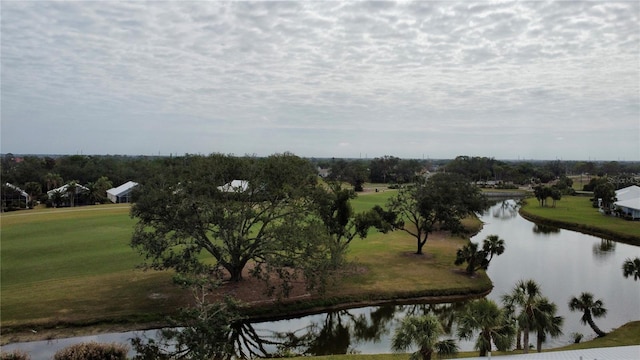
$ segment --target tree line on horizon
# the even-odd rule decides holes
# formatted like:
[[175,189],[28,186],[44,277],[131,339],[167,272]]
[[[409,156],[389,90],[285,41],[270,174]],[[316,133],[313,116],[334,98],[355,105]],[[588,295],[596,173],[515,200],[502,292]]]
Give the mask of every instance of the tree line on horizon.
[[[377,183],[395,186],[414,182],[417,176],[440,171],[458,173],[475,182],[488,182],[505,187],[537,183],[543,184],[567,175],[583,175],[586,182],[594,177],[615,177],[613,184],[616,189],[638,182],[632,177],[640,172],[640,162],[629,162],[563,161],[559,160],[545,161],[503,161],[485,157],[459,156],[450,160],[433,160],[403,159],[393,156],[387,155],[371,159],[341,159],[337,158],[325,159],[310,158],[304,159],[318,169],[328,180],[343,181],[351,184],[356,191],[361,191],[364,183]],[[53,156],[38,156],[34,155],[18,156],[8,153],[2,156],[0,163],[0,175],[3,185],[3,198],[11,198],[11,190],[4,187],[6,183],[19,187],[29,194],[32,199],[47,201],[46,192],[72,181],[76,184],[90,187],[92,193],[78,203],[82,204],[102,203],[106,201],[105,191],[107,186],[118,186],[128,181],[143,182],[145,178],[163,168],[174,166],[200,155],[190,155],[165,157],[155,156],[83,155]]]

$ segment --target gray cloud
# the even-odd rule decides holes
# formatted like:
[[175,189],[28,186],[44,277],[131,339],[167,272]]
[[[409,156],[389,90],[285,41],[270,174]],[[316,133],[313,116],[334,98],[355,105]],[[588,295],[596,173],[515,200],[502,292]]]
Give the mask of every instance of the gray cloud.
[[[515,155],[530,158],[589,158],[640,160],[640,5],[636,2],[440,2],[4,2],[2,8],[2,151],[37,153],[117,153],[222,152],[267,154],[288,150],[307,156],[356,156],[360,154],[418,157],[425,153],[446,158],[464,154],[509,158]],[[563,147],[541,144],[540,139],[562,138]],[[31,129],[29,143],[19,139],[24,127]],[[597,145],[604,134],[615,147]]]

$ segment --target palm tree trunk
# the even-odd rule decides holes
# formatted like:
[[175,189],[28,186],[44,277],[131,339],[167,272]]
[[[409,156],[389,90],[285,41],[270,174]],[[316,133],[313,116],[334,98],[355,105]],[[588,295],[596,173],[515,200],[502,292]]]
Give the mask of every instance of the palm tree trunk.
[[526,326],[523,330],[524,333],[523,338],[523,353],[526,354],[528,353],[529,347],[529,328],[527,327]]
[[522,332],[520,328],[521,327],[518,327],[516,337],[516,348],[517,350],[521,350],[522,348]]
[[421,347],[420,353],[422,357],[423,360],[431,360],[433,351],[430,349],[423,347],[422,349]]
[[540,353],[542,349],[542,344],[544,340],[544,334],[542,331],[538,331],[537,334],[537,341],[536,348],[538,353]]
[[607,334],[604,332],[596,325],[591,316],[587,316],[587,321],[589,325],[599,337],[603,337]]

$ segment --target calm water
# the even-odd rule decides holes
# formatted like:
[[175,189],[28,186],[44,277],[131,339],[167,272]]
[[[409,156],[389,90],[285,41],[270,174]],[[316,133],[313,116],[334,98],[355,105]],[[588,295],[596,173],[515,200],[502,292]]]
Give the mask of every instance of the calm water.
[[[499,302],[502,295],[510,291],[517,281],[523,279],[532,279],[541,285],[543,294],[558,305],[559,314],[565,317],[562,337],[549,340],[543,347],[554,347],[570,343],[574,332],[583,333],[588,340],[594,336],[592,330],[579,322],[581,314],[569,312],[567,304],[570,298],[588,290],[603,301],[608,311],[607,317],[595,320],[601,329],[608,331],[632,320],[640,320],[640,283],[622,276],[621,265],[626,258],[640,256],[640,248],[566,230],[540,227],[520,217],[514,203],[510,201],[495,205],[482,216],[485,228],[471,240],[480,243],[487,235],[496,234],[506,241],[506,252],[501,256],[494,258],[488,272],[496,287],[488,297]],[[462,304],[417,305],[369,307],[308,316],[289,320],[239,325],[233,337],[236,348],[246,356],[264,356],[291,353],[324,354],[337,353],[390,353],[390,339],[397,324],[407,313],[421,314],[428,311],[434,313],[455,329],[454,319],[456,309]],[[2,348],[7,351],[17,347],[30,352],[33,360],[51,358],[57,349],[82,341],[117,342],[128,343],[128,339],[137,335],[154,336],[152,331],[147,333],[133,332],[40,342],[12,344]],[[461,350],[471,350],[474,345],[470,342],[461,342]]]

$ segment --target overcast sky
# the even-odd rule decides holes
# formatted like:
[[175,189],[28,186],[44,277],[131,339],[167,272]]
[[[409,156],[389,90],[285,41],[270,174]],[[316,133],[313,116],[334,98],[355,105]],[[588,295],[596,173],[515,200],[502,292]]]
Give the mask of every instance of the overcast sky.
[[375,157],[390,155],[406,158],[451,158],[461,155],[516,159],[640,160],[640,2],[559,1],[553,2],[258,2],[85,2],[1,1],[1,152],[44,154],[143,154],[225,153],[266,155],[287,151],[306,157]]

